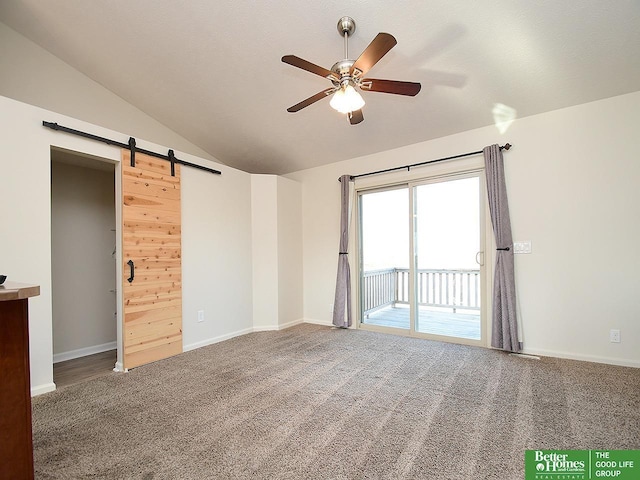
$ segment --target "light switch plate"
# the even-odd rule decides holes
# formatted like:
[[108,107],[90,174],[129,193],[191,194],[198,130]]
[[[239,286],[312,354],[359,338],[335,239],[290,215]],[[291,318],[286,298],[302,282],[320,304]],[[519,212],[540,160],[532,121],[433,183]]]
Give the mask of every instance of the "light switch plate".
[[531,241],[522,241],[518,242],[514,242],[513,247],[514,245],[514,253],[517,254],[530,254],[532,250],[531,245]]

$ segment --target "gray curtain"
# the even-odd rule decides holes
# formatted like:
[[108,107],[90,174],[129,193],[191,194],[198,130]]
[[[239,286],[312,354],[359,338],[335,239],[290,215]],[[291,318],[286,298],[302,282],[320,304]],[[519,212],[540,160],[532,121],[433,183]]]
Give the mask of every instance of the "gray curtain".
[[483,149],[485,164],[489,205],[494,234],[497,247],[493,295],[492,336],[491,346],[513,352],[520,352],[523,346],[518,340],[518,329],[517,324],[513,242],[511,228],[504,172],[503,157],[499,145],[495,144]]
[[[341,189],[341,210],[340,239],[337,275],[333,315],[333,325],[343,328],[350,327],[352,323],[351,312],[351,291],[350,268],[348,258],[349,222],[350,183],[351,179],[350,175],[344,175],[340,177]],[[345,307],[346,309],[346,319],[345,316]]]

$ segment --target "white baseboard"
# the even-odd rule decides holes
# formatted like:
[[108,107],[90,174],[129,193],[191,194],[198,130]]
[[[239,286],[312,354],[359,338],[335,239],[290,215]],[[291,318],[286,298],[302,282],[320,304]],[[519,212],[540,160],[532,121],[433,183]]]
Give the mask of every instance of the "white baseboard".
[[300,324],[303,323],[303,319],[301,318],[282,324],[279,325],[278,330],[281,330],[289,328]]
[[107,343],[83,348],[53,355],[53,364],[57,363],[78,358],[103,352],[116,349],[117,345],[116,341]]
[[282,330],[303,323],[303,319],[299,319],[280,325],[271,325],[254,327],[236,331],[216,337],[204,340],[198,342],[183,346],[183,351],[185,352],[217,343],[239,336],[255,332],[274,331]]
[[303,318],[303,323],[306,323],[319,325],[332,327],[333,325],[332,321],[321,320],[309,319],[305,318],[304,320]]
[[226,334],[216,337],[204,340],[187,345],[183,345],[183,351],[185,352],[206,346],[224,341],[238,336],[243,335],[254,332],[254,328],[248,328],[246,329],[240,330]]
[[280,329],[277,325],[264,325],[266,326],[261,326],[253,327],[252,332],[259,332],[276,331]]
[[303,323],[303,319],[296,319],[298,320],[291,321],[283,324],[275,325],[258,326],[253,328],[253,332],[276,331],[283,330]]
[[530,355],[535,355],[559,358],[607,364],[640,368],[640,361],[592,355],[577,354],[569,352],[543,350],[537,349],[523,349],[522,353]]
[[50,392],[56,390],[56,386],[54,382],[46,384],[36,386],[31,388],[31,396],[33,397]]

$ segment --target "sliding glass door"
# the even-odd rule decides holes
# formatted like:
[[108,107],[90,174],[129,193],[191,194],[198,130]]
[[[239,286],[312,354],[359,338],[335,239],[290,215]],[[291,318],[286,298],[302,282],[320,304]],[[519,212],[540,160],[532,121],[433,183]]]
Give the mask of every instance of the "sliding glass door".
[[361,323],[409,330],[410,326],[410,314],[408,300],[401,304],[398,300],[399,296],[408,299],[408,278],[397,272],[408,272],[410,263],[409,190],[407,186],[371,192],[359,195],[360,229],[360,287]]
[[477,344],[484,342],[481,316],[483,280],[484,199],[480,173],[473,173],[410,183],[388,189],[359,192],[360,302],[360,326]]
[[480,315],[481,289],[479,261],[481,256],[480,193],[479,176],[436,181],[413,187],[415,235],[415,266],[413,274],[415,283],[415,301],[417,310],[415,330],[423,333],[475,340],[481,340],[481,326]]

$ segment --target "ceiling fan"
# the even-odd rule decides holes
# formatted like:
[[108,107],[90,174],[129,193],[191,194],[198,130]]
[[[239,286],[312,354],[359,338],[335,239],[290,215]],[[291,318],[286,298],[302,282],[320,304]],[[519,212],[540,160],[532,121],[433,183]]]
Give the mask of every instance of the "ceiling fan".
[[355,22],[351,17],[345,16],[338,21],[337,28],[340,36],[344,37],[345,59],[337,62],[329,70],[319,66],[293,55],[286,55],[281,58],[283,62],[330,80],[333,86],[310,97],[287,109],[289,113],[294,113],[326,97],[333,95],[330,105],[339,112],[347,114],[350,124],[354,125],[364,121],[362,109],[365,103],[361,96],[357,91],[356,87],[362,90],[400,95],[413,96],[417,95],[421,88],[420,83],[369,78],[363,78],[366,73],[387,53],[397,44],[396,38],[387,33],[379,33],[355,61],[349,59],[348,50],[348,39],[355,31],[356,26]]

